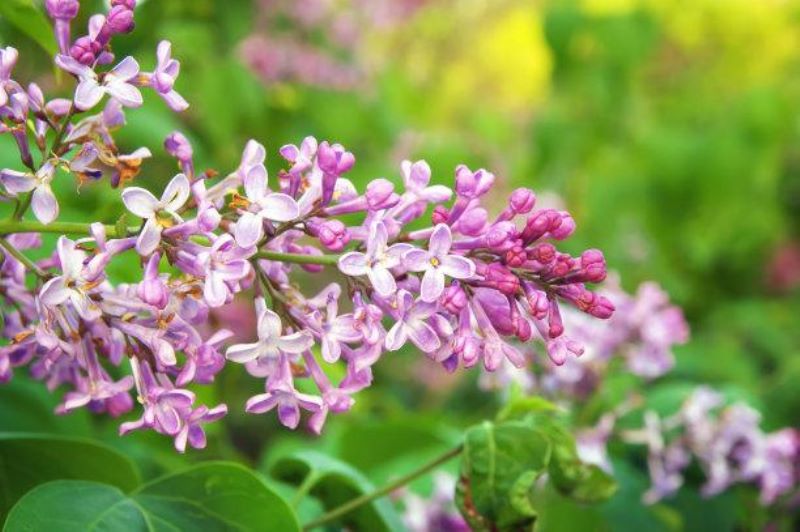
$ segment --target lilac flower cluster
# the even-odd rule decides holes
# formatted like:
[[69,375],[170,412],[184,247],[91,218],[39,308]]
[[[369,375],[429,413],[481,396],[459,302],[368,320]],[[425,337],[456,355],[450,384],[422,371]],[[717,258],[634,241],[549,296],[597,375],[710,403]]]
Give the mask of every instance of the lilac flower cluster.
[[[265,82],[272,83],[285,81],[338,90],[349,90],[362,84],[366,74],[366,69],[360,57],[368,29],[391,27],[410,17],[429,0],[348,0],[343,2],[327,0],[260,0],[255,32],[241,43],[240,52],[243,61]],[[321,39],[326,44],[321,47],[314,37]]]
[[631,374],[650,380],[660,377],[668,373],[674,366],[673,347],[688,342],[689,328],[680,308],[671,304],[665,291],[654,282],[644,282],[632,296],[621,289],[618,280],[614,278],[605,284],[601,293],[615,304],[618,310],[609,322],[601,323],[587,319],[580,313],[566,310],[564,320],[570,329],[572,336],[587,348],[580,360],[570,359],[558,371],[545,367],[545,371],[540,380],[541,389],[551,395],[565,394],[578,398],[590,396],[599,388],[612,362],[618,358],[622,360]]
[[648,452],[648,466],[653,486],[644,494],[645,502],[652,503],[675,493],[683,483],[683,472],[693,459],[698,462],[707,478],[701,490],[704,496],[713,496],[738,483],[752,483],[759,487],[761,504],[773,505],[783,497],[797,496],[800,483],[800,432],[792,427],[765,434],[760,427],[760,413],[741,402],[725,406],[722,395],[707,387],[698,387],[675,414],[663,419],[652,410],[645,413],[645,425],[641,430],[624,432],[623,437],[629,442],[646,444]]
[[[343,146],[308,138],[279,150],[288,167],[269,184],[263,145],[251,140],[245,146],[239,166],[220,178],[216,172],[196,173],[191,144],[179,131],[168,136],[163,146],[181,169],[158,194],[129,184],[150,152],[145,148],[121,155],[113,140],[113,131],[125,123],[124,109],[141,105],[140,87],[151,87],[175,111],[187,106],[173,87],[180,69],[166,41],[158,45],[156,70],[142,74],[135,59],[126,57],[113,67],[112,36],[132,30],[134,1],[114,1],[108,14],[91,16],[88,34],[69,44],[77,3],[66,0],[47,2],[61,49],[54,63],[76,80],[72,98],[46,100],[37,86],[22,87],[10,77],[18,53],[10,47],[2,51],[2,130],[15,136],[26,171],[2,169],[3,199],[16,207],[10,219],[0,223],[3,258],[0,283],[5,318],[1,335],[10,342],[0,348],[0,379],[9,380],[13,370],[25,366],[51,389],[67,388],[57,412],[67,413],[81,407],[118,416],[133,409],[132,390],[142,408],[138,420],[121,424],[120,433],[147,428],[174,438],[177,450],[205,445],[203,425],[225,416],[227,405],[198,405],[190,384],[210,384],[228,361],[243,364],[251,375],[264,381],[264,392],[248,399],[245,411],[256,414],[275,410],[282,424],[295,429],[307,411],[309,429],[320,433],[328,414],[345,412],[354,404],[353,394],[372,383],[372,367],[386,351],[397,351],[409,342],[451,371],[480,364],[492,372],[506,360],[519,367],[525,360],[513,342],[541,339],[554,362],[560,364],[583,349],[565,335],[561,309],[565,303],[599,319],[611,317],[613,304],[585,286],[605,279],[606,267],[602,253],[591,249],[576,257],[558,251],[553,243],[570,237],[576,226],[568,212],[535,208],[536,196],[530,189],[514,190],[502,211],[492,218],[482,203],[495,182],[493,173],[458,166],[453,189],[431,183],[431,170],[424,161],[402,163],[402,189],[385,179],[374,179],[361,194],[346,177],[356,160]],[[128,228],[124,215],[117,224],[58,222],[58,201],[51,186],[59,168],[83,183],[107,178],[120,192],[129,219],[140,218],[140,224]],[[256,341],[231,345],[232,332],[222,329],[208,335],[204,327],[210,311],[228,305],[241,293],[255,293]],[[315,274],[327,267],[338,270],[345,284],[331,283],[317,294],[305,295],[293,281],[300,268]],[[105,273],[110,262],[134,260],[141,264],[140,281],[117,285]],[[60,234],[54,254],[33,262],[24,252],[42,245],[41,233]],[[326,364],[345,364],[345,377],[332,382]],[[23,220],[30,206],[38,222]],[[41,155],[33,158],[31,139]],[[104,100],[102,112],[90,114]],[[311,386],[297,387],[300,378]]]

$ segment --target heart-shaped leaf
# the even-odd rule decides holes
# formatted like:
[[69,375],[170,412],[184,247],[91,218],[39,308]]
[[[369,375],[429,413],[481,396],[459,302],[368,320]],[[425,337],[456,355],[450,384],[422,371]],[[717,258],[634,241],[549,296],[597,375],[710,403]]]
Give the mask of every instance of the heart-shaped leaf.
[[551,442],[528,422],[515,420],[497,424],[485,422],[468,430],[465,437],[461,466],[461,476],[457,485],[456,502],[462,514],[475,530],[505,530],[530,528],[537,514],[527,499],[527,494],[531,490],[536,479],[547,467],[550,458]]
[[300,531],[296,517],[286,502],[255,475],[239,464],[223,462],[212,462],[196,466],[176,474],[166,476],[144,485],[128,494],[113,486],[88,481],[64,480],[42,484],[21,498],[9,514],[5,529],[10,531],[25,530],[46,530],[50,532],[64,532],[78,530],[201,530],[205,531],[262,530]]
[[4,518],[8,511],[18,499],[36,485],[59,479],[75,479],[90,480],[108,484],[127,491],[135,488],[140,482],[138,473],[133,465],[126,457],[107,447],[87,440],[57,436],[9,433],[0,433],[0,487],[0,522]]

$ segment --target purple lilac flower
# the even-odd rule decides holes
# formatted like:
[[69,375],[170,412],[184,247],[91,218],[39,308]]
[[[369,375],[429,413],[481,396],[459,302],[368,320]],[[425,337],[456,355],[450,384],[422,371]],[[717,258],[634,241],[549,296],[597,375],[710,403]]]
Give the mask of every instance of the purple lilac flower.
[[[35,83],[24,87],[11,77],[18,54],[13,48],[0,49],[0,133],[13,136],[24,168],[2,170],[0,180],[5,198],[28,194],[36,221],[29,220],[27,196],[16,202],[25,229],[52,233],[59,206],[51,182],[71,176],[78,186],[91,186],[104,177],[120,189],[125,209],[142,219],[142,224],[71,221],[61,226],[77,233],[74,240],[61,235],[55,253],[33,262],[24,254],[43,245],[39,233],[9,233],[4,238],[0,276],[4,318],[1,335],[9,343],[0,348],[0,380],[7,381],[23,366],[51,390],[64,389],[59,414],[82,408],[117,416],[135,407],[130,387],[139,399],[139,418],[120,427],[121,433],[144,428],[172,437],[178,451],[205,446],[204,424],[224,416],[228,405],[197,405],[193,386],[211,383],[229,361],[244,363],[248,374],[264,380],[264,392],[247,401],[246,411],[258,413],[275,410],[283,425],[298,428],[302,410],[309,411],[308,428],[320,433],[329,416],[346,412],[356,403],[355,395],[374,381],[373,367],[385,353],[411,343],[449,372],[482,364],[490,372],[524,365],[531,356],[516,346],[537,336],[555,361],[565,363],[584,349],[567,335],[566,304],[592,318],[609,319],[615,306],[587,287],[606,278],[603,253],[590,249],[575,257],[559,251],[555,245],[575,232],[575,221],[563,210],[535,209],[536,195],[525,188],[513,192],[504,209],[493,219],[483,201],[496,179],[490,171],[457,166],[452,187],[432,183],[431,168],[424,160],[400,164],[398,186],[389,178],[372,179],[361,192],[345,176],[355,166],[356,156],[341,144],[309,137],[279,150],[288,165],[268,188],[264,145],[248,140],[238,166],[218,179],[216,171],[196,172],[190,140],[175,131],[163,143],[183,173],[173,176],[159,197],[139,186],[128,186],[152,152],[146,147],[123,153],[115,143],[115,132],[126,124],[123,108],[141,105],[140,86],[152,87],[177,111],[187,104],[173,89],[180,69],[166,40],[158,45],[155,71],[140,73],[136,59],[126,57],[114,67],[114,36],[134,29],[134,0],[113,0],[108,12],[89,14],[88,32],[70,41],[76,2],[49,0],[47,5],[60,44],[56,64],[75,76],[74,98],[50,100]],[[237,307],[250,290],[255,291],[258,340],[244,344],[224,327],[208,325],[210,315],[224,324],[243,320]],[[309,295],[296,283],[298,269],[317,274],[337,266],[341,277],[317,294]],[[116,283],[104,275],[110,265],[124,260],[140,268],[134,283]],[[661,331],[649,329],[639,335],[654,346],[670,344]],[[31,152],[31,142],[48,156],[37,162]],[[352,311],[340,312],[342,296],[352,301]],[[108,94],[103,111],[85,115]],[[776,436],[772,455],[787,455]],[[653,297],[651,305],[662,312],[668,305]],[[764,483],[772,488],[784,481],[774,476]]]
[[400,264],[403,252],[407,251],[408,247],[402,244],[396,244],[388,246],[388,233],[384,224],[376,221],[371,227],[369,237],[366,243],[366,253],[353,251],[342,255],[338,262],[339,268],[344,274],[352,276],[367,276],[378,294],[385,296],[392,295],[396,289],[396,281],[390,269]]
[[7,169],[0,171],[0,181],[8,192],[14,195],[18,195],[23,193],[32,192],[31,206],[37,219],[44,224],[49,224],[57,218],[59,213],[59,205],[51,187],[51,183],[54,177],[56,169],[54,165],[48,161],[34,174]]
[[122,198],[127,210],[145,220],[144,226],[138,237],[136,245],[137,250],[142,256],[147,256],[154,252],[160,243],[162,230],[183,221],[177,210],[184,205],[190,194],[189,182],[185,175],[179,173],[169,183],[158,200],[149,190],[138,187],[129,187],[123,191]]
[[307,330],[283,335],[283,327],[279,316],[267,307],[263,298],[258,298],[255,303],[258,310],[258,320],[257,324],[258,336],[258,342],[249,344],[240,344],[229,347],[226,353],[226,358],[235,362],[244,363],[256,361],[269,361],[276,364],[282,353],[299,354],[310,348],[315,343],[312,336]]
[[101,80],[97,73],[88,66],[80,63],[71,57],[64,55],[58,55],[55,63],[64,70],[78,77],[79,81],[74,97],[75,106],[84,112],[96,106],[106,94],[116,99],[123,105],[127,107],[140,107],[143,102],[141,92],[131,83],[139,75],[139,64],[131,57],[127,57],[112,69],[104,74]]
[[427,251],[416,249],[409,249],[403,256],[406,268],[411,271],[420,272],[425,272],[421,284],[421,296],[424,301],[431,302],[436,301],[444,291],[445,285],[445,276],[457,279],[468,279],[475,275],[476,268],[473,262],[462,256],[449,253],[452,243],[451,229],[445,224],[438,224],[431,234]]

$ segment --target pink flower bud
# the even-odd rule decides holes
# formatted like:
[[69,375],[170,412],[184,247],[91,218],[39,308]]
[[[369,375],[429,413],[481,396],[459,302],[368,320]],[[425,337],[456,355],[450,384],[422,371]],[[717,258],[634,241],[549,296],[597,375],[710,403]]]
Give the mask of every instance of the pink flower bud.
[[606,263],[603,255],[601,251],[595,249],[591,249],[583,252],[580,259],[580,265],[582,272],[582,280],[586,282],[591,282],[595,283],[603,281],[607,275]]
[[527,255],[524,249],[520,245],[516,245],[510,249],[506,252],[505,259],[505,263],[509,266],[515,268],[521,267],[527,259]]
[[399,202],[400,198],[394,191],[394,184],[385,179],[376,179],[368,185],[365,195],[368,205],[371,210],[377,210],[391,208]]
[[509,207],[513,210],[515,214],[526,214],[532,210],[536,201],[536,195],[532,190],[525,188],[517,188],[511,195],[509,199]]
[[61,20],[70,20],[76,17],[80,8],[78,0],[47,0],[45,5],[49,16],[54,19]]
[[463,214],[458,220],[457,227],[458,231],[468,236],[478,236],[482,231],[486,224],[489,215],[485,209],[479,207],[471,209]]
[[552,244],[544,242],[546,243],[539,243],[528,250],[528,257],[538,262],[543,265],[551,264],[555,260],[557,252],[555,247]]
[[113,34],[128,33],[132,31],[135,27],[133,10],[123,5],[117,5],[112,7],[107,16],[106,22],[106,26]]
[[94,41],[89,36],[84,36],[77,39],[70,48],[70,55],[79,62],[85,65],[91,65],[95,60],[97,53],[99,53],[102,48],[100,44]]
[[440,300],[443,307],[453,314],[458,315],[466,305],[468,301],[467,295],[461,286],[456,283],[454,283],[445,290]]
[[484,275],[487,286],[494,288],[506,295],[515,295],[519,289],[520,286],[518,277],[504,266],[498,263],[492,263],[487,266]]
[[576,226],[575,222],[571,215],[565,211],[558,213],[560,216],[560,223],[553,223],[554,226],[550,228],[550,236],[555,239],[562,240],[572,235],[575,230]]
[[433,225],[437,225],[441,223],[447,223],[449,216],[449,212],[447,208],[442,205],[437,205],[434,209],[432,215],[432,221]]
[[332,251],[341,251],[347,244],[350,240],[350,236],[345,224],[338,220],[328,220],[318,225],[315,230],[322,245]]

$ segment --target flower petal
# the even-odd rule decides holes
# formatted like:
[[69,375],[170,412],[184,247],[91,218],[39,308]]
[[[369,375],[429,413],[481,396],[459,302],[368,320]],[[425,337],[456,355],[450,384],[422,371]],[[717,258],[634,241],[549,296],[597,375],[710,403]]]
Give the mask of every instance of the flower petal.
[[77,108],[84,111],[91,109],[99,103],[103,96],[104,92],[98,83],[94,78],[83,78],[78,85],[75,92],[74,101]]
[[209,306],[214,307],[219,307],[225,304],[229,294],[229,290],[222,277],[217,273],[211,270],[206,277],[204,287],[204,297]]
[[294,354],[301,353],[314,345],[314,340],[309,331],[301,331],[289,335],[283,336],[277,339],[277,345],[280,350],[287,353]]
[[430,326],[421,320],[413,320],[407,323],[405,328],[410,339],[418,348],[426,353],[431,353],[437,350],[441,346],[441,342],[438,336]]
[[444,290],[445,284],[445,274],[438,268],[431,268],[426,271],[421,282],[420,293],[422,300],[426,302],[434,302],[440,297]]
[[392,351],[397,351],[404,345],[407,340],[407,335],[403,321],[397,321],[388,332],[385,339],[384,344],[387,350]]
[[278,403],[278,416],[281,423],[288,428],[294,429],[299,425],[300,417],[300,411],[296,401],[285,400]]
[[143,103],[143,99],[141,93],[138,88],[131,84],[121,80],[110,80],[105,86],[105,91],[111,96],[115,98],[125,107],[140,107]]
[[252,167],[243,178],[243,181],[246,197],[252,201],[257,202],[266,196],[267,192],[267,184],[268,176],[267,171],[264,165],[259,163]]
[[432,267],[429,254],[425,249],[414,248],[404,252],[402,260],[403,266],[410,271],[418,272],[420,271],[424,271]]
[[25,173],[9,169],[0,170],[0,181],[9,193],[15,195],[22,193],[28,192],[34,189],[36,185],[36,180],[32,175]]
[[346,275],[355,277],[358,276],[366,275],[368,270],[367,263],[367,259],[365,254],[360,252],[348,252],[341,256],[338,262],[338,267],[341,272]]
[[261,239],[264,233],[263,226],[263,219],[260,215],[246,211],[237,221],[234,228],[234,233],[237,244],[241,247],[246,248],[253,246]]
[[118,63],[109,73],[112,76],[121,80],[127,81],[137,76],[140,70],[138,62],[132,57],[128,56]]
[[444,274],[456,279],[468,279],[474,276],[476,268],[474,262],[464,257],[453,255],[447,255],[441,259],[440,269]]
[[274,408],[278,403],[278,395],[269,392],[267,393],[254,396],[247,400],[245,410],[249,413],[258,414],[266,412]]
[[44,305],[49,307],[59,305],[65,302],[69,297],[70,291],[66,286],[66,279],[62,276],[58,276],[46,282],[43,286],[39,293],[40,300]]
[[161,240],[161,228],[154,218],[149,218],[145,224],[136,241],[136,251],[142,256],[150,256],[158,247]]
[[190,194],[190,184],[188,178],[182,173],[174,176],[163,192],[161,199],[161,203],[166,211],[175,211],[184,205]]
[[257,329],[259,340],[265,340],[280,337],[282,332],[282,323],[277,313],[265,307],[258,317]]
[[232,345],[226,350],[225,357],[229,360],[240,363],[245,363],[258,358],[260,354],[261,343],[257,342],[258,343],[242,344]]
[[275,221],[282,222],[290,221],[298,217],[300,211],[297,202],[291,197],[282,193],[271,193],[261,200],[260,204],[263,210],[262,212],[265,218]]
[[441,258],[447,255],[452,245],[452,237],[450,227],[446,224],[440,223],[435,228],[429,240],[428,249],[432,256]]
[[31,206],[35,216],[41,222],[46,225],[52,222],[58,217],[59,211],[59,205],[55,196],[49,184],[41,184],[33,190]]
[[154,215],[159,203],[157,199],[152,193],[145,189],[138,187],[128,187],[122,191],[122,200],[128,210],[141,218],[149,218]]
[[367,275],[373,287],[381,296],[388,297],[395,293],[396,289],[396,282],[391,272],[383,267],[377,266],[367,270]]

